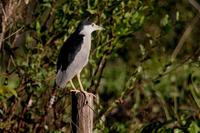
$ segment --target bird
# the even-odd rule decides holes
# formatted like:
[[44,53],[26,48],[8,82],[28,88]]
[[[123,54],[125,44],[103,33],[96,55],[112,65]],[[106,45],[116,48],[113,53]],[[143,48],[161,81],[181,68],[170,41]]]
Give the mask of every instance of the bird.
[[76,75],[77,77],[80,88],[82,92],[85,92],[82,84],[80,78],[80,74],[84,67],[87,65],[89,58],[91,47],[92,37],[92,33],[95,31],[100,30],[104,30],[104,28],[100,26],[97,25],[93,22],[87,16],[87,18],[80,22],[77,27],[76,29],[68,38],[64,43],[60,50],[57,61],[57,66],[56,81],[56,85],[61,88],[64,88],[69,81],[71,85],[74,90],[77,90],[72,81],[72,80]]

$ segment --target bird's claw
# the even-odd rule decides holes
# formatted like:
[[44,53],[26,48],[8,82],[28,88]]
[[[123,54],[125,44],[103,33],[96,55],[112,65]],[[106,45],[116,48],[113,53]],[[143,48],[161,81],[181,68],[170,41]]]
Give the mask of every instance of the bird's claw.
[[96,97],[93,93],[88,93],[88,92],[84,90],[80,90],[74,89],[69,91],[71,92],[75,92],[76,93],[80,92],[84,94],[85,98],[87,93],[88,94],[89,94],[93,96],[93,98],[97,98]]
[[79,90],[75,89],[69,91],[71,92],[75,92],[76,93],[81,92]]
[[81,90],[82,93],[84,93],[85,97],[87,93],[88,94],[92,96],[94,97],[92,98],[96,98],[96,96],[92,93],[86,92],[88,91]]

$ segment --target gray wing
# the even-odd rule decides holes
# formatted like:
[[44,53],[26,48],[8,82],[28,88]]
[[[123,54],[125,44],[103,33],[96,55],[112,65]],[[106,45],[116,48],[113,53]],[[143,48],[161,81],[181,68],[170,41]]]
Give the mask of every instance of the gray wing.
[[72,34],[64,44],[61,49],[58,57],[57,64],[57,70],[56,81],[56,85],[63,88],[70,79],[70,78],[74,78],[70,76],[70,73],[73,73],[73,69],[69,70],[68,71],[69,67],[74,60],[78,52],[80,51],[83,40],[84,35],[80,35],[76,32]]

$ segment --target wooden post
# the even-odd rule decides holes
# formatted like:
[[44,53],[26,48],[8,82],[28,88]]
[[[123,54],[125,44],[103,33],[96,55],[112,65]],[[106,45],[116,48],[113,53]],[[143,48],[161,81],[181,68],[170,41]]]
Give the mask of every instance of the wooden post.
[[93,99],[94,95],[90,93],[85,93],[78,91],[72,91],[72,124],[71,122],[72,128],[72,133],[92,133],[93,127],[93,118],[94,110]]

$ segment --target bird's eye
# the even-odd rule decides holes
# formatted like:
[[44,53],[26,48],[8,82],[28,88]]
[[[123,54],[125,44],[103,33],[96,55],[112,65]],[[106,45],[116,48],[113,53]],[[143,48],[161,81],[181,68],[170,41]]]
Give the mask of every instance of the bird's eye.
[[92,28],[94,25],[94,23],[92,23]]

